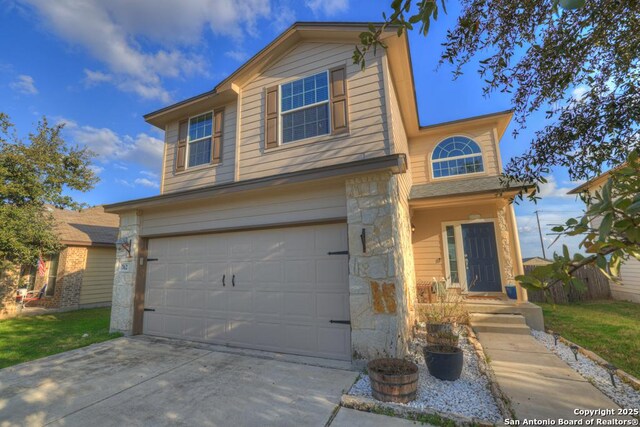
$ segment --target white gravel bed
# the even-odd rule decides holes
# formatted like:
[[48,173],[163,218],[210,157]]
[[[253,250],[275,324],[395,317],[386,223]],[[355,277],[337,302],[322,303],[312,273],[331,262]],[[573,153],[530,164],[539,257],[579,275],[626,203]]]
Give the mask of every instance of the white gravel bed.
[[[503,420],[489,387],[488,378],[480,372],[478,358],[473,348],[466,338],[460,336],[460,346],[464,352],[464,362],[463,369],[460,379],[453,381],[446,381],[440,380],[430,375],[424,361],[422,349],[426,343],[420,340],[415,340],[410,347],[411,358],[419,366],[419,380],[416,400],[403,405],[416,410],[433,409],[439,411],[466,416],[497,423]],[[369,375],[363,375],[352,387],[348,394],[372,398]]]
[[640,391],[637,391],[622,381],[619,377],[615,376],[616,388],[612,385],[610,375],[605,368],[578,352],[578,360],[576,361],[573,353],[570,348],[559,340],[556,347],[553,335],[544,332],[532,330],[532,335],[548,349],[559,357],[622,408],[636,408],[640,407]]

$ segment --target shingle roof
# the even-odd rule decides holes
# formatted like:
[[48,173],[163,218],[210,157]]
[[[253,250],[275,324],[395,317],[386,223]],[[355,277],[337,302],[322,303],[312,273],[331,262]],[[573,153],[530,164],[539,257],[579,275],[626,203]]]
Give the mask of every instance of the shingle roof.
[[[439,182],[432,182],[427,184],[413,185],[410,194],[410,199],[422,199],[465,194],[490,193],[498,193],[505,188],[501,185],[498,175],[497,176],[481,177],[451,180]],[[518,185],[512,183],[511,187],[518,188]]]
[[60,241],[64,244],[87,245],[114,245],[117,239],[119,224],[119,216],[114,214],[105,213],[103,205],[79,211],[64,209],[49,208],[57,224],[56,228]]

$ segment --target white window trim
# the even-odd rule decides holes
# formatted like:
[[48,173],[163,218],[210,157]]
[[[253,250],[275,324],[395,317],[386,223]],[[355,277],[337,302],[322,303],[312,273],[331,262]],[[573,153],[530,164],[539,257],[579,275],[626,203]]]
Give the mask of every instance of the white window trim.
[[[485,153],[480,144],[471,137],[467,135],[455,134],[457,135],[450,135],[442,139],[434,145],[429,157],[429,166],[431,173],[431,179],[435,180],[448,179],[454,179],[468,176],[483,175],[487,174]],[[435,173],[434,162],[441,162],[474,157],[481,156],[482,160],[483,171],[445,176],[435,177]],[[479,148],[480,153],[437,159],[433,160],[433,154],[437,146],[448,139],[457,137],[471,139]]]
[[[195,143],[211,137],[211,150],[213,150],[213,137],[215,125],[214,121],[215,117],[213,110],[209,110],[195,115],[188,118],[187,131],[187,144],[185,152],[185,171],[197,169],[202,168],[208,166],[217,166],[211,164],[211,162],[201,164],[193,166],[189,166],[189,155],[190,147],[191,143]],[[190,138],[190,124],[192,119],[202,116],[208,114],[212,114],[212,132],[210,136],[197,139],[192,141]]]
[[[282,111],[282,85],[290,83],[294,81],[303,80],[308,77],[322,74],[322,72],[308,75],[305,77],[294,79],[278,84],[278,147],[293,145],[299,142],[325,137],[331,134],[331,107],[330,103],[331,95],[331,86],[329,70],[323,71],[327,74],[328,93],[328,97],[326,101],[322,101],[288,110],[285,112]],[[283,130],[282,119],[283,115],[289,114],[298,111],[318,106],[324,104],[328,104],[328,132],[324,134],[313,136],[287,142],[283,142]]]
[[456,249],[456,254],[458,261],[458,273],[460,282],[452,284],[460,286],[465,293],[489,294],[497,292],[477,291],[479,292],[469,291],[468,284],[468,279],[466,273],[466,264],[464,254],[464,245],[462,235],[462,226],[463,224],[494,223],[494,237],[496,241],[496,248],[499,272],[502,289],[502,293],[504,293],[505,280],[502,267],[503,261],[497,232],[498,228],[497,219],[493,218],[481,218],[483,219],[469,220],[449,221],[441,223],[442,250],[445,267],[445,277],[451,277],[446,228],[448,226],[454,226],[454,233]]

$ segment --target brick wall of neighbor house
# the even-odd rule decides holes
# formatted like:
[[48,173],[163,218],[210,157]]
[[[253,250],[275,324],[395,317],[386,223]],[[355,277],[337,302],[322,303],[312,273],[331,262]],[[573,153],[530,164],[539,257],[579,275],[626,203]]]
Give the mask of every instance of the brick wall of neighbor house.
[[19,279],[20,277],[19,268],[7,269],[1,272],[0,277],[0,319],[6,317],[10,317],[15,315],[17,311],[17,306],[15,302],[15,297],[16,291],[19,285]]
[[132,211],[120,214],[120,227],[118,240],[131,240],[131,256],[119,246],[117,249],[111,315],[110,331],[114,332],[121,332],[127,335],[132,334],[133,328],[134,299],[135,291],[135,281],[137,269],[137,262],[140,229],[141,225],[141,216],[136,211]]
[[[346,183],[349,234],[350,270],[349,279],[353,359],[370,359],[382,356],[404,356],[409,338],[413,309],[412,299],[413,275],[411,264],[411,253],[410,222],[402,200],[397,177],[386,173],[348,179]],[[362,248],[361,233],[364,228],[366,236],[366,252]],[[406,250],[394,250],[399,247]]]
[[87,257],[88,250],[87,247],[68,247],[60,254],[58,273],[54,299],[59,297],[59,308],[77,308],[80,300],[80,294]]

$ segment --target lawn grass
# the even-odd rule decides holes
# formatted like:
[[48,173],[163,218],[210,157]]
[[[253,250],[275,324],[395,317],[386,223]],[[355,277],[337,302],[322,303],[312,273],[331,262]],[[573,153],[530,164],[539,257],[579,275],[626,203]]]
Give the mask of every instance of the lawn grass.
[[[118,337],[120,333],[109,333],[110,308],[89,309],[27,317],[20,317],[0,321],[0,368],[4,368],[12,365],[67,351]],[[82,337],[88,333],[88,337]]]
[[619,368],[640,379],[640,304],[621,301],[604,300],[565,304],[558,304],[538,303],[543,309],[546,328],[553,330],[565,338],[585,348],[594,352]]

